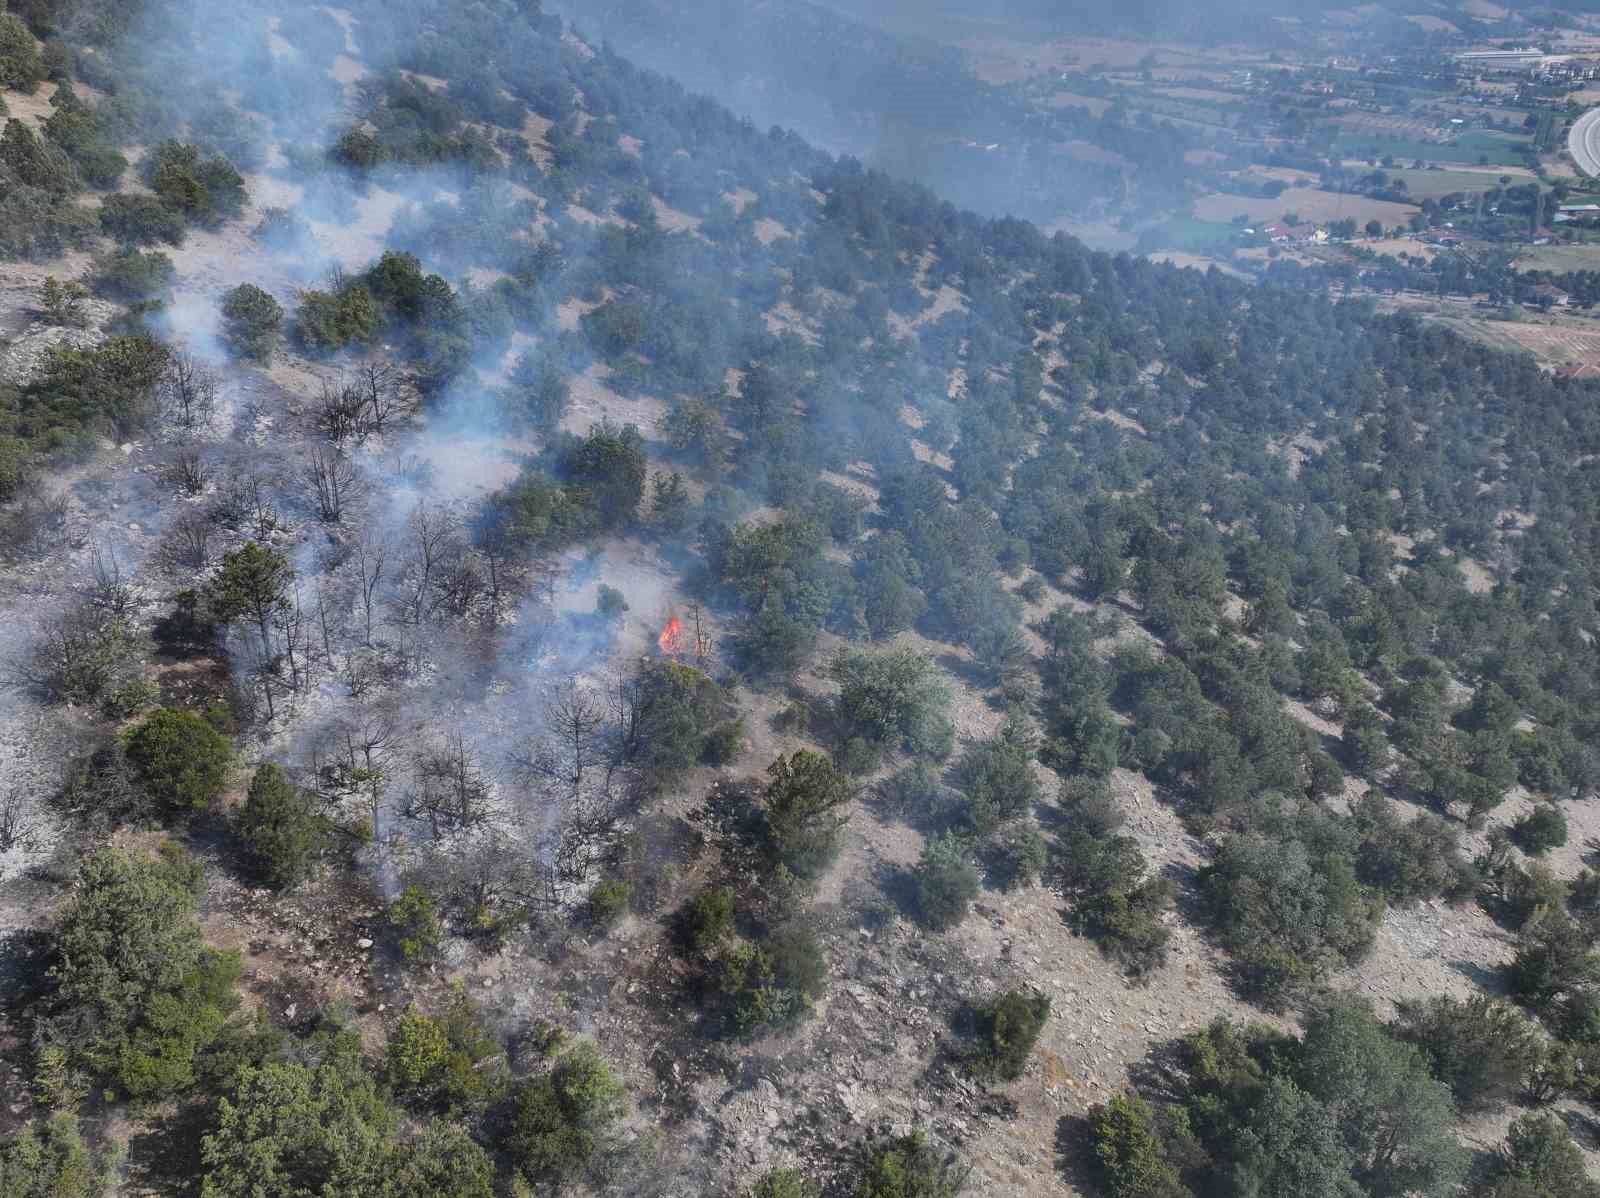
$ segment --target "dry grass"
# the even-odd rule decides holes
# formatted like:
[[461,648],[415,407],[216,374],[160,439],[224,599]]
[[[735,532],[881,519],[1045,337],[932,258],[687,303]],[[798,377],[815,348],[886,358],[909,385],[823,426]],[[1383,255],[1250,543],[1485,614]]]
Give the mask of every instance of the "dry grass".
[[618,425],[635,424],[647,439],[658,439],[668,408],[665,402],[655,397],[644,395],[625,397],[608,388],[605,381],[612,372],[603,364],[595,364],[570,380],[571,400],[561,422],[562,430],[582,437],[603,420],[608,420]]
[[893,312],[888,314],[888,322],[897,337],[904,339],[913,337],[917,329],[927,324],[933,323],[950,313],[965,311],[965,298],[956,290],[946,284],[931,294],[931,301],[922,311],[909,318]]
[[1129,160],[1121,155],[1083,140],[1072,140],[1060,144],[1059,150],[1075,160],[1126,168],[1132,165]]
[[1561,273],[1600,270],[1600,243],[1569,244],[1556,244],[1527,248],[1519,252],[1515,265],[1518,270],[1541,270]]
[[1414,258],[1419,257],[1430,262],[1438,252],[1436,248],[1426,243],[1406,238],[1385,238],[1362,242],[1363,247],[1377,254],[1398,257],[1403,254],[1407,254]]
[[0,91],[8,117],[16,118],[37,132],[56,110],[51,102],[57,90],[57,84],[45,81],[31,94],[13,90]]
[[1065,91],[1058,91],[1051,96],[1048,102],[1052,107],[1059,108],[1075,107],[1087,109],[1092,116],[1098,118],[1110,107],[1111,102],[1104,98],[1084,96]]
[[602,300],[590,302],[571,295],[557,307],[557,325],[560,330],[566,332],[575,332],[580,326],[581,318],[601,306],[607,297],[603,296]]
[[1210,104],[1225,104],[1235,102],[1240,98],[1232,93],[1202,88],[1180,87],[1154,89],[1155,93],[1169,98],[1183,100],[1192,100]]
[[670,232],[696,232],[701,224],[701,219],[673,208],[652,194],[651,199],[652,208],[659,225]]
[[329,76],[342,85],[348,87],[358,82],[368,74],[367,69],[355,59],[345,54],[337,55],[329,69]]
[[542,168],[548,168],[552,158],[552,154],[545,136],[553,126],[554,122],[531,112],[526,113],[521,134],[529,149],[529,153]]
[[1241,214],[1254,223],[1277,221],[1285,214],[1296,212],[1304,222],[1324,223],[1344,219],[1354,219],[1359,227],[1374,218],[1387,227],[1407,224],[1417,211],[1414,206],[1372,199],[1368,197],[1293,186],[1274,199],[1215,193],[1202,196],[1195,202],[1194,213],[1199,220],[1226,222]]
[[791,238],[795,235],[784,225],[780,222],[771,218],[764,217],[755,221],[753,227],[753,235],[758,242],[763,245],[769,245],[778,240]]
[[1204,272],[1214,266],[1224,273],[1240,279],[1249,279],[1249,275],[1227,262],[1219,259],[1176,251],[1161,251],[1148,256],[1149,261],[1165,263],[1180,268],[1191,268]]
[[1550,367],[1577,364],[1600,364],[1600,329],[1587,329],[1570,325],[1494,321],[1450,316],[1448,323],[1462,332],[1495,347],[1532,353],[1541,364]]

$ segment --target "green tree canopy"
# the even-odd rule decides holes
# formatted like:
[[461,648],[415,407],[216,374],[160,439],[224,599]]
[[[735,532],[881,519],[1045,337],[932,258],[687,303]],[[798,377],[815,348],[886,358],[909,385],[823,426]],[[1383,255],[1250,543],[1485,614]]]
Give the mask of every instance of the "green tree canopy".
[[547,1071],[522,1081],[514,1092],[508,1126],[500,1144],[520,1173],[532,1183],[559,1185],[580,1176],[625,1109],[625,1091],[592,1043],[580,1040],[562,1053]]
[[1179,1198],[1187,1193],[1180,1183],[1177,1170],[1168,1159],[1165,1145],[1155,1125],[1155,1114],[1150,1105],[1135,1094],[1122,1093],[1088,1112],[1096,1170],[1109,1198]]
[[209,585],[208,592],[215,618],[222,623],[244,618],[254,624],[264,646],[271,646],[273,620],[284,604],[294,571],[288,560],[274,550],[252,541],[224,555],[218,572]]
[[225,293],[221,309],[224,322],[224,338],[235,355],[269,365],[278,343],[284,314],[281,305],[267,292],[252,284],[243,283]]
[[965,1187],[967,1171],[934,1148],[920,1128],[907,1135],[874,1141],[867,1147],[859,1181],[854,1191],[854,1198],[955,1198]]
[[1484,1186],[1474,1192],[1477,1198],[1600,1198],[1600,1182],[1590,1177],[1584,1156],[1559,1118],[1548,1114],[1527,1114],[1513,1121],[1504,1144]]
[[41,1125],[28,1125],[12,1137],[0,1141],[0,1198],[99,1198],[105,1191],[105,1170],[83,1144],[76,1120],[71,1114],[60,1113]]
[[42,1026],[45,1043],[61,1047],[84,1070],[137,1097],[158,1097],[184,1089],[193,1081],[196,1055],[215,1039],[238,1001],[233,988],[240,969],[238,953],[216,953],[204,946],[194,911],[199,869],[175,851],[151,859],[105,848],[85,860],[79,870],[76,892],[57,937],[59,960],[49,973],[55,987]]
[[786,757],[780,755],[768,769],[769,780],[763,797],[768,852],[774,864],[783,864],[800,877],[813,877],[829,864],[837,851],[839,835],[849,819],[845,809],[855,795],[847,777],[838,771],[825,755],[809,750],[799,750]]
[[946,931],[954,928],[962,922],[979,890],[979,874],[971,862],[969,850],[959,837],[948,834],[932,838],[925,846],[914,875],[918,907],[923,922],[934,931]]
[[829,675],[839,686],[838,712],[845,737],[860,736],[877,745],[942,756],[947,753],[954,733],[946,712],[950,696],[933,662],[913,649],[901,648],[874,653],[848,648],[841,650],[829,664]]
[[417,1133],[398,1134],[398,1118],[361,1062],[358,1044],[341,1037],[318,1065],[276,1061],[239,1068],[218,1103],[213,1128],[202,1140],[201,1198],[259,1198],[263,1195],[308,1198],[337,1194],[344,1198],[491,1198],[494,1173],[490,1157],[457,1126],[431,1121]]
[[34,36],[18,16],[8,12],[0,14],[0,88],[19,91],[31,94],[47,76],[46,68]]
[[311,797],[292,785],[280,767],[270,762],[256,768],[236,824],[244,848],[259,876],[278,888],[292,888],[313,875],[327,842],[328,824]]
[[152,713],[126,735],[126,755],[152,801],[172,812],[191,812],[206,809],[225,784],[232,759],[232,745],[204,718],[194,712],[165,708]]
[[1396,1035],[1420,1048],[1429,1059],[1434,1075],[1449,1086],[1458,1106],[1465,1110],[1493,1109],[1509,1101],[1523,1084],[1524,1077],[1541,1056],[1541,1039],[1537,1027],[1510,1005],[1481,994],[1462,1000],[1450,996],[1400,1003],[1397,1011]]
[[1432,1077],[1421,1051],[1391,1036],[1365,1004],[1342,1000],[1315,1009],[1307,1019],[1296,1071],[1298,1084],[1334,1114],[1343,1141],[1352,1158],[1354,1174],[1374,1198],[1453,1195],[1466,1170],[1467,1158],[1454,1135],[1454,1109],[1449,1088]]

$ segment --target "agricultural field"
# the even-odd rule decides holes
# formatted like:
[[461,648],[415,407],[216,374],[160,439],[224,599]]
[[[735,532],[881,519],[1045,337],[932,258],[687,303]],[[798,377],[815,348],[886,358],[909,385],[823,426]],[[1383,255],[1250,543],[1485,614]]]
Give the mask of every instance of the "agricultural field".
[[1174,217],[1142,231],[1141,240],[1147,244],[1159,244],[1162,248],[1198,254],[1210,254],[1228,245],[1237,232],[1231,223],[1200,218]]
[[1441,316],[1442,322],[1462,333],[1496,348],[1529,353],[1542,365],[1551,368],[1574,365],[1600,365],[1600,322],[1592,323],[1589,327],[1573,322],[1549,323],[1545,322],[1493,321],[1454,315]]
[[1529,247],[1519,252],[1515,265],[1519,270],[1528,271],[1538,270],[1559,273],[1600,269],[1600,242]]
[[1431,198],[1435,199],[1450,194],[1484,191],[1497,187],[1501,176],[1509,176],[1514,186],[1537,179],[1533,172],[1524,167],[1508,167],[1501,168],[1467,168],[1432,170],[1398,169],[1386,171],[1391,179],[1403,181],[1409,194],[1420,200]]
[[1179,268],[1194,269],[1204,272],[1214,267],[1224,273],[1240,279],[1249,279],[1250,275],[1227,262],[1218,258],[1177,251],[1163,250],[1147,256],[1148,260],[1155,263],[1163,263]]
[[1111,105],[1112,101],[1105,98],[1080,95],[1065,91],[1057,91],[1050,97],[1049,104],[1056,108],[1065,108],[1074,107],[1086,109],[1093,117],[1100,117]]
[[1234,69],[1265,65],[1269,58],[1265,52],[1239,47],[1200,47],[1176,43],[1157,43],[1100,38],[1075,38],[1036,42],[1006,37],[972,37],[956,44],[970,56],[975,73],[986,82],[1004,87],[1042,74],[1070,69],[1086,70],[1131,71],[1153,56],[1158,64],[1152,71],[1152,79],[1168,83],[1199,78],[1224,79]]
[[1363,242],[1362,247],[1376,254],[1393,257],[1408,256],[1430,262],[1439,253],[1436,248],[1424,242],[1409,238],[1385,238]]
[[1444,124],[1436,119],[1421,119],[1394,115],[1354,112],[1338,117],[1334,123],[1341,129],[1341,138],[1406,140],[1427,143],[1442,143],[1447,133]]
[[1387,155],[1406,160],[1420,159],[1432,163],[1477,163],[1481,165],[1522,165],[1533,143],[1528,137],[1473,130],[1461,135],[1451,143],[1429,142],[1404,138],[1344,132],[1335,140],[1335,152],[1348,157],[1378,158]]
[[1195,202],[1194,215],[1202,221],[1226,222],[1241,214],[1255,222],[1276,221],[1287,213],[1297,213],[1303,221],[1321,223],[1353,218],[1361,226],[1374,219],[1387,226],[1405,225],[1417,211],[1413,206],[1351,194],[1345,194],[1304,187],[1290,187],[1275,198],[1241,196],[1224,193],[1213,193],[1201,197]]

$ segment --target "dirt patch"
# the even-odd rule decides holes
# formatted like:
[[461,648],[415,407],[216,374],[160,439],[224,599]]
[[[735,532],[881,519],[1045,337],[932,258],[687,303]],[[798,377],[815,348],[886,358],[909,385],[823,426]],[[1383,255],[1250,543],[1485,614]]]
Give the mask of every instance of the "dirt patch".
[[269,52],[274,58],[284,58],[292,56],[296,53],[292,44],[279,33],[282,18],[275,16],[267,17],[266,28],[266,39]]
[[574,203],[568,205],[566,211],[569,217],[578,223],[594,227],[606,225],[626,226],[627,222],[614,214],[599,214],[586,207]]
[[751,233],[762,246],[770,245],[779,239],[791,239],[794,235],[787,227],[777,220],[763,217],[755,220]]
[[341,54],[336,56],[328,71],[330,77],[343,86],[349,87],[357,83],[368,74],[367,68],[357,60],[346,54]]
[[329,15],[341,28],[345,35],[345,48],[347,53],[358,54],[358,47],[354,39],[354,29],[361,23],[348,9],[324,6],[323,11]]
[[[912,454],[917,461],[932,465],[948,474],[954,470],[953,458],[947,453],[934,450],[924,442],[914,438],[911,442]],[[947,482],[946,488],[949,498],[953,501],[959,499],[959,493],[954,486]]]
[[1462,557],[1458,559],[1458,568],[1463,576],[1466,589],[1472,594],[1486,594],[1494,590],[1494,577],[1488,568],[1474,558]]
[[1336,739],[1342,737],[1343,728],[1341,724],[1315,710],[1306,704],[1297,700],[1286,698],[1283,701],[1284,710],[1299,723],[1325,737]]
[[448,90],[450,85],[447,79],[420,73],[401,68],[398,72],[403,78],[421,85],[430,91],[437,92]]
[[386,246],[388,233],[399,213],[408,203],[404,196],[372,185],[355,203],[355,220],[346,225],[334,225],[313,220],[308,221],[318,246],[327,258],[350,270],[363,270],[380,256]]
[[557,306],[557,327],[564,332],[573,332],[579,329],[582,317],[599,308],[607,297],[603,296],[601,301],[586,301],[573,295]]
[[856,462],[848,465],[845,473],[824,470],[818,473],[821,480],[863,499],[874,506],[878,503],[880,495],[876,482],[876,475],[871,465],[865,462]]
[[15,118],[36,131],[42,129],[43,124],[56,112],[52,100],[59,86],[53,82],[44,82],[31,94],[13,90],[0,91],[9,118]]
[[917,314],[908,318],[892,311],[886,318],[897,338],[906,339],[913,338],[919,328],[937,321],[949,313],[965,311],[965,299],[960,292],[945,283],[932,295],[931,302]]
[[728,205],[732,207],[736,216],[742,215],[746,208],[757,201],[759,197],[757,193],[745,187],[740,187],[731,192],[723,193],[721,197]]
[[514,482],[520,471],[524,455],[532,452],[536,446],[528,442],[516,442],[499,433],[492,435],[467,435],[446,428],[440,435],[423,435],[412,448],[416,456],[430,467],[432,487],[437,494],[449,501],[475,501]]
[[804,316],[787,300],[779,302],[762,315],[769,332],[776,334],[788,333],[798,336],[812,344],[820,344],[820,336],[812,329]]
[[609,420],[618,425],[635,424],[647,439],[658,439],[667,413],[667,404],[658,398],[647,396],[624,397],[609,388],[605,381],[612,372],[603,364],[597,363],[571,379],[571,401],[561,423],[562,430],[582,437],[603,420]]
[[554,126],[554,122],[531,112],[526,113],[520,134],[528,147],[530,155],[542,168],[547,169],[552,161],[552,152],[546,139],[549,131]]
[[1137,433],[1142,436],[1148,436],[1148,432],[1140,422],[1124,414],[1113,409],[1108,409],[1103,412],[1090,409],[1085,414],[1089,417],[1105,421],[1123,429]]
[[701,219],[682,212],[669,206],[658,198],[652,195],[651,205],[659,225],[663,228],[676,233],[697,231],[701,223]]
[[1268,453],[1285,459],[1288,463],[1291,477],[1298,477],[1304,463],[1314,455],[1319,455],[1326,450],[1327,442],[1320,442],[1305,431],[1291,438],[1282,438],[1269,441],[1266,447]]

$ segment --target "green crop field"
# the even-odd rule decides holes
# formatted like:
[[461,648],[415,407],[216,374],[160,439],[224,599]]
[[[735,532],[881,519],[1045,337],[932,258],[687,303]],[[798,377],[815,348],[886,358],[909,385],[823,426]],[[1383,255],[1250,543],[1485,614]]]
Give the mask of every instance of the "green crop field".
[[1334,143],[1335,152],[1345,157],[1378,158],[1387,155],[1409,162],[1419,159],[1432,163],[1457,163],[1478,164],[1482,158],[1489,165],[1523,165],[1534,144],[1529,137],[1474,130],[1462,135],[1452,144],[1428,143],[1406,139],[1374,137],[1367,135],[1341,133]]
[[1169,249],[1198,253],[1212,251],[1230,242],[1238,231],[1232,224],[1185,217],[1175,217],[1140,232],[1140,250]]
[[1574,245],[1551,245],[1529,248],[1518,253],[1516,265],[1519,270],[1541,270],[1559,273],[1600,270],[1600,242]]
[[[1448,194],[1486,191],[1499,186],[1499,174],[1480,171],[1395,169],[1387,172],[1391,178],[1405,181],[1408,195],[1419,201],[1430,198],[1436,199]],[[1509,171],[1513,187],[1537,181],[1535,177],[1521,170]]]

